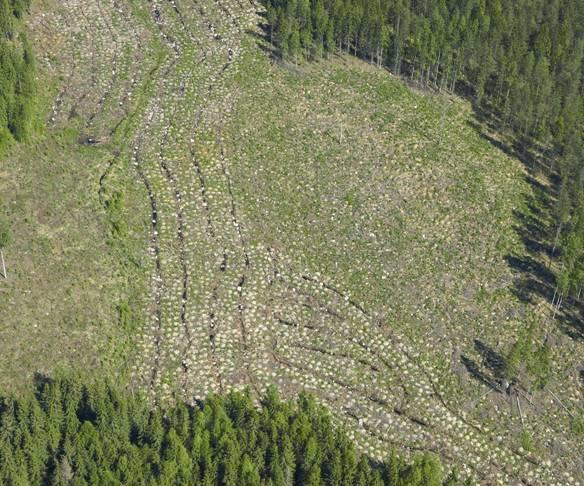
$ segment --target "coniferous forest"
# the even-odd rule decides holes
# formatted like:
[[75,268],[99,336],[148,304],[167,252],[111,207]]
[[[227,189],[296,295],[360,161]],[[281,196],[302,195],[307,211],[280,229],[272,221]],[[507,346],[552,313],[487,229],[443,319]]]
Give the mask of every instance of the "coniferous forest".
[[584,10],[578,0],[523,0],[517,2],[474,0],[271,0],[267,4],[268,34],[283,58],[296,62],[300,59],[316,59],[337,51],[344,51],[359,56],[409,79],[424,87],[470,94],[479,108],[496,117],[498,130],[512,129],[522,149],[534,148],[543,153],[549,168],[556,171],[559,177],[554,250],[561,246],[561,271],[558,278],[556,304],[565,296],[580,295],[584,281]]
[[[384,464],[374,464],[358,453],[345,433],[333,424],[329,413],[308,395],[301,395],[296,402],[282,401],[274,389],[268,390],[258,409],[248,394],[232,393],[224,397],[212,396],[194,408],[181,403],[164,410],[152,409],[146,400],[103,382],[92,383],[78,378],[58,378],[40,381],[33,396],[16,399],[4,397],[0,400],[0,483],[8,485],[46,484],[51,485],[143,484],[180,485],[290,485],[345,484],[367,486],[384,484],[437,486],[442,484],[442,469],[437,457],[422,453],[409,465],[392,453]],[[455,485],[455,473],[447,478]]]
[[0,71],[2,75],[0,79],[0,146],[4,144],[7,138],[12,137],[19,141],[25,139],[31,130],[31,120],[34,89],[34,59],[31,47],[26,36],[20,29],[21,19],[30,6],[30,0],[0,0]]

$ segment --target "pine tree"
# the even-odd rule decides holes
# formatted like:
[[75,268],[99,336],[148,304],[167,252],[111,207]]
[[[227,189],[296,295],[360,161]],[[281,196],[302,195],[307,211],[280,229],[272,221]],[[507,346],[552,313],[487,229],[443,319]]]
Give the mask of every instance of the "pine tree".
[[[103,381],[87,382],[78,376],[57,375],[54,379],[39,385],[36,393],[19,400],[0,398],[0,484],[159,484],[214,485],[218,484],[273,485],[308,484],[382,485],[388,467],[373,467],[365,456],[357,454],[354,446],[343,433],[332,424],[329,413],[310,396],[303,393],[296,402],[282,402],[273,388],[268,391],[258,411],[248,395],[235,393],[224,397],[210,396],[201,407],[190,411],[184,403],[163,410],[151,408],[139,397],[134,397]],[[431,460],[422,458],[409,467],[430,484],[439,469]]]
[[10,4],[9,0],[0,0],[0,36],[8,39],[12,38],[14,31],[13,9]]
[[[240,471],[239,471],[237,484],[244,486],[257,486],[261,484],[261,479],[258,471],[256,467],[250,458],[246,453],[242,458]],[[281,483],[276,483],[277,484],[283,484]]]

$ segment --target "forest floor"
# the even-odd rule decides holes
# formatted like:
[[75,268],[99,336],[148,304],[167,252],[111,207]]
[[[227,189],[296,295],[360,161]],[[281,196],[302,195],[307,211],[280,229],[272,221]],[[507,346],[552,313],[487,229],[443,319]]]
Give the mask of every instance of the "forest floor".
[[[543,273],[546,261],[528,245],[527,223],[546,225],[538,182],[520,161],[497,148],[467,102],[453,96],[412,89],[389,73],[343,55],[301,66],[273,61],[263,35],[260,5],[236,0],[157,1],[44,0],[36,2],[30,21],[47,110],[45,132],[28,148],[17,147],[0,165],[0,189],[12,223],[14,241],[6,250],[10,278],[0,283],[0,385],[16,390],[38,373],[48,373],[57,366],[85,367],[111,374],[148,393],[154,403],[204,398],[208,393],[247,387],[259,395],[271,383],[289,395],[311,390],[344,423],[363,451],[380,460],[392,446],[407,455],[429,449],[484,483],[576,484],[582,465],[580,441],[572,426],[583,411],[579,367],[583,339],[551,320],[546,298],[522,292],[536,265]],[[534,318],[552,341],[553,377],[546,390],[512,395],[499,391],[501,357]]]

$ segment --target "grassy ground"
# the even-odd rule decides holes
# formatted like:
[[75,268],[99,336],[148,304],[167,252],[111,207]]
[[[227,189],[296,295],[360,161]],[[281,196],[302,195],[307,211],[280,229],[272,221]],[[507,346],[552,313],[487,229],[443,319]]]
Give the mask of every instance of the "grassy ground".
[[3,167],[10,175],[2,180],[1,191],[4,197],[12,234],[12,243],[5,251],[9,277],[1,283],[2,298],[0,304],[3,350],[1,358],[2,385],[10,387],[25,385],[34,371],[47,373],[57,364],[112,369],[118,369],[120,357],[111,355],[129,351],[124,345],[129,329],[121,329],[117,308],[124,301],[132,302],[136,299],[127,277],[141,274],[140,268],[126,260],[128,256],[110,236],[110,224],[98,197],[99,177],[108,154],[77,147],[75,132],[41,140],[3,161],[19,168]]
[[[315,392],[370,456],[381,458],[392,445],[408,456],[421,449],[439,453],[447,464],[461,464],[464,474],[505,485],[514,480],[571,483],[581,461],[573,428],[581,400],[576,364],[582,344],[558,333],[541,301],[525,302],[516,292],[517,275],[512,263],[528,257],[519,216],[533,213],[533,189],[520,162],[499,151],[477,129],[470,105],[454,97],[415,91],[385,72],[344,56],[303,66],[272,63],[258,28],[258,6],[231,1],[167,2],[156,6],[128,0],[112,4],[89,0],[38,2],[30,26],[36,43],[47,110],[47,130],[28,148],[18,147],[2,161],[0,187],[12,226],[13,242],[6,250],[11,278],[0,283],[0,320],[2,387],[15,388],[36,372],[47,372],[59,365],[81,366],[119,375],[131,385],[148,391],[153,403],[204,397],[208,393],[249,386],[257,393],[273,382],[291,396],[303,389]],[[554,338],[552,392],[528,394],[520,414],[515,398],[491,389],[498,379],[496,363],[533,318]]]
[[[58,7],[49,2],[38,2],[34,7],[31,22],[31,35],[36,44],[39,60],[37,104],[40,130],[29,144],[13,145],[0,161],[0,192],[5,213],[10,223],[12,242],[5,250],[9,278],[0,282],[0,339],[2,343],[0,383],[3,389],[15,390],[26,387],[35,373],[50,373],[56,366],[92,368],[115,374],[123,373],[132,349],[130,339],[143,322],[144,266],[146,229],[141,188],[134,183],[134,174],[122,169],[106,185],[104,175],[116,157],[117,146],[127,142],[108,135],[121,119],[109,98],[102,103],[90,90],[100,91],[90,84],[87,91],[68,96],[67,90],[77,89],[72,76],[79,76],[78,83],[86,83],[78,61],[73,67],[66,55],[77,55],[78,51],[67,48],[77,43],[47,25],[47,15],[58,21]],[[106,206],[113,193],[119,194],[119,204]],[[87,144],[88,136],[101,141],[98,145]],[[117,221],[124,221],[122,229],[114,227]],[[100,89],[107,89],[110,83],[106,80]],[[55,117],[58,111],[64,117],[60,120]],[[61,100],[71,105],[61,108]]]
[[[233,173],[237,193],[245,209],[250,240],[260,240],[289,255],[298,270],[328,277],[374,314],[376,320],[406,336],[430,368],[435,369],[451,403],[499,433],[506,442],[521,447],[526,434],[537,438],[540,452],[558,450],[567,455],[577,416],[581,413],[581,386],[577,372],[582,343],[566,336],[551,318],[545,299],[533,299],[528,304],[516,290],[524,277],[515,264],[533,257],[544,263],[544,255],[531,255],[526,245],[524,220],[531,221],[539,211],[537,190],[520,161],[504,154],[483,136],[483,126],[477,126],[470,104],[457,98],[413,90],[390,75],[347,57],[336,57],[316,64],[273,66],[264,57],[250,56],[238,81],[244,92],[226,138],[232,142],[237,158]],[[519,411],[516,400],[488,389],[500,376],[501,359],[533,320],[552,342],[553,377],[548,391],[534,392]],[[557,393],[561,393],[572,412],[558,411]],[[261,72],[262,89],[252,89]]]
[[[467,124],[471,116],[469,105],[455,98],[414,92],[382,71],[372,71],[347,59],[335,60],[289,72],[260,65],[257,69],[272,76],[261,91],[248,90],[249,95],[242,101],[229,138],[238,149],[236,184],[246,204],[246,216],[256,224],[254,237],[289,249],[302,264],[333,278],[363,303],[376,311],[380,319],[394,323],[422,344],[429,332],[451,344],[466,339],[469,320],[476,324],[477,336],[493,342],[503,333],[514,333],[520,324],[504,314],[520,312],[509,291],[512,275],[504,257],[520,249],[521,242],[513,229],[513,209],[521,206],[527,188],[520,164],[497,151]],[[257,71],[241,77],[253,81],[258,77]]]

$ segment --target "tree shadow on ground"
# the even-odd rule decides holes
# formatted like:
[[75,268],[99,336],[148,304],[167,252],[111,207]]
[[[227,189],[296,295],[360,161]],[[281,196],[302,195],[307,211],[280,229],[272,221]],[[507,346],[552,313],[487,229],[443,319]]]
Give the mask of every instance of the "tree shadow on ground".
[[249,35],[256,40],[256,44],[260,50],[266,54],[273,61],[280,61],[281,57],[278,51],[270,41],[270,36],[269,29],[269,25],[261,22],[257,24],[260,29],[260,32],[253,30],[249,29],[244,32]]
[[481,341],[475,338],[474,343],[475,350],[480,354],[484,365],[496,380],[503,380],[504,366],[505,361],[503,356]]
[[248,29],[244,32],[256,40],[256,44],[261,51],[268,55],[269,58],[273,61],[281,61],[281,56],[279,51],[271,41],[273,34],[271,31],[269,23],[267,23],[267,17],[266,12],[262,10],[255,13],[262,19],[257,25],[259,30]]
[[499,392],[503,392],[504,372],[504,365],[505,361],[502,355],[478,339],[474,339],[474,348],[480,356],[482,367],[470,358],[466,356],[461,356],[461,361],[473,378],[488,386],[494,390]]
[[461,356],[461,361],[471,376],[480,382],[494,390],[499,390],[497,383],[489,376],[481,371],[479,365],[474,361],[468,357],[464,355]]
[[503,384],[504,380],[504,374],[505,360],[502,355],[478,339],[474,339],[474,347],[481,359],[481,365],[467,356],[461,356],[460,360],[472,377],[496,391],[503,392],[504,388]]
[[[512,292],[523,303],[533,304],[542,299],[552,305],[556,286],[556,277],[552,267],[553,258],[558,256],[558,250],[553,248],[553,239],[555,231],[553,212],[559,186],[559,178],[548,155],[529,138],[518,136],[508,141],[503,138],[496,138],[493,133],[499,134],[504,125],[497,113],[484,110],[473,103],[475,119],[469,123],[481,137],[506,154],[521,161],[526,170],[525,180],[531,189],[521,208],[513,210],[515,222],[513,228],[522,241],[525,252],[505,255],[505,260],[516,275],[513,282]],[[570,298],[555,316],[559,329],[574,339],[584,339],[584,306]]]

